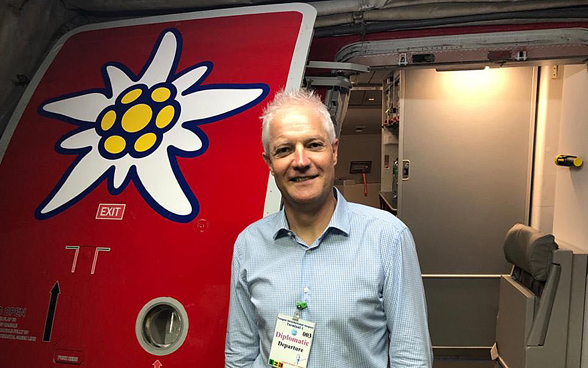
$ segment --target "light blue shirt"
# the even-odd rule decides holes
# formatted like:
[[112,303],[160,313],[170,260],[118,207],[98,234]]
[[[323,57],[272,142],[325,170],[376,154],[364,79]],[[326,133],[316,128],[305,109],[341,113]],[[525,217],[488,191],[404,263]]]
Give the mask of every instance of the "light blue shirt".
[[226,367],[268,367],[268,361],[277,315],[281,313],[292,316],[296,310],[296,301],[306,301],[308,307],[301,312],[300,318],[316,323],[313,342],[307,368],[386,368],[390,359],[390,367],[431,368],[433,359],[427,323],[426,306],[422,282],[414,241],[408,227],[390,213],[373,208],[348,202],[336,191],[338,201],[329,224],[322,235],[309,246],[290,230],[283,210],[256,222],[246,228],[237,238],[233,255],[230,304],[226,340]]

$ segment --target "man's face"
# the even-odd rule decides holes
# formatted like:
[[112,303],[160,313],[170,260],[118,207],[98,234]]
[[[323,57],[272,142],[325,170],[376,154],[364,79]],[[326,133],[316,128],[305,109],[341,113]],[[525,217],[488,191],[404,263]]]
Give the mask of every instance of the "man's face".
[[269,132],[270,139],[268,152],[264,152],[264,158],[276,180],[277,185],[287,204],[295,207],[301,205],[319,206],[325,203],[332,191],[335,173],[334,167],[337,161],[337,155],[338,141],[330,142],[327,132],[317,112],[310,107],[304,106],[290,106],[279,112],[270,123]]

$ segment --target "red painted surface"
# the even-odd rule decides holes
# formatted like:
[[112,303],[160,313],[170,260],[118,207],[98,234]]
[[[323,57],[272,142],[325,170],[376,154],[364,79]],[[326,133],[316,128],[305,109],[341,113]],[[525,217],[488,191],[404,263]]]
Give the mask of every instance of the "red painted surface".
[[[246,15],[124,27],[82,32],[68,39],[58,53],[33,95],[15,131],[0,167],[0,209],[3,213],[1,222],[0,315],[16,314],[16,308],[26,308],[26,314],[0,322],[13,323],[0,334],[13,335],[14,325],[34,342],[0,337],[0,367],[58,367],[55,356],[77,356],[88,367],[151,367],[157,359],[165,367],[222,367],[224,363],[224,346],[233,242],[240,230],[262,216],[269,172],[261,159],[260,126],[259,115],[274,93],[285,85],[302,17],[297,11],[281,13]],[[179,167],[200,205],[198,216],[186,224],[170,221],[153,210],[139,194],[132,182],[117,196],[110,195],[105,181],[69,209],[45,220],[36,220],[34,211],[55,186],[76,156],[59,154],[53,149],[58,139],[77,127],[59,120],[41,116],[37,109],[45,99],[104,86],[100,68],[107,62],[118,61],[138,75],[148,58],[160,33],[167,28],[175,28],[182,34],[183,44],[177,72],[203,61],[211,61],[215,66],[203,84],[229,83],[233,84],[266,83],[270,89],[267,98],[252,108],[225,119],[200,126],[208,138],[209,148],[200,157],[178,158]],[[180,349],[170,355],[159,357],[147,353],[138,343],[135,334],[136,315],[147,302],[158,297],[171,297],[181,302],[188,313],[190,327],[186,341]],[[96,220],[98,205],[125,204],[124,218],[119,221]],[[50,342],[42,342],[52,289],[57,281],[59,286]],[[97,247],[107,247],[111,251],[98,251]]]

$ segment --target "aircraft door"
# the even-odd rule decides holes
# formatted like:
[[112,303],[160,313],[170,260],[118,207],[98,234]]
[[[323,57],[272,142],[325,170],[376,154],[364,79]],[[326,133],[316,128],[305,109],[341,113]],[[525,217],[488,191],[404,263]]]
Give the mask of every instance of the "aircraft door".
[[497,310],[499,277],[510,269],[501,250],[504,235],[514,222],[527,223],[529,214],[530,175],[537,69],[532,67],[466,71],[440,72],[433,69],[407,70],[402,72],[404,86],[400,119],[399,216],[410,228],[415,238],[429,306],[430,327],[433,344],[437,346],[468,347],[489,347],[493,345]]
[[24,95],[0,143],[0,207],[5,215],[0,225],[2,259],[6,265],[0,269],[0,364],[9,367],[60,367],[71,364],[89,367],[223,366],[232,249],[236,235],[250,223],[280,208],[279,194],[261,157],[260,114],[277,90],[300,87],[316,14],[315,8],[304,4],[286,4],[173,15],[93,25],[74,30],[55,45]]

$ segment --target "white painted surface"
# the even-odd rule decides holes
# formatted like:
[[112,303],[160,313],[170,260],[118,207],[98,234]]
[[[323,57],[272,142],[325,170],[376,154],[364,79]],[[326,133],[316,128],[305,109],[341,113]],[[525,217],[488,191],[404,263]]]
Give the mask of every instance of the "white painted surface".
[[541,73],[539,85],[537,113],[536,142],[532,205],[531,226],[545,233],[553,233],[553,219],[555,199],[555,188],[557,169],[554,163],[554,158],[558,152],[563,76],[563,66],[559,67],[558,78],[552,78],[552,66],[541,67]]
[[[588,251],[588,170],[585,165],[580,169],[571,169],[567,167],[556,167],[556,177],[555,200],[553,224],[553,233],[557,239],[564,241],[584,251]],[[588,95],[588,73],[585,65],[571,65],[564,68],[558,153],[576,155],[586,160],[588,156],[588,104],[586,100]],[[581,366],[584,368],[588,368],[588,320],[585,317]]]
[[[556,237],[583,250],[588,251],[588,170],[586,163],[581,169],[571,169],[567,167],[556,167],[556,181],[553,232]],[[588,93],[588,72],[585,65],[565,66],[562,96],[558,154],[571,154],[576,155],[584,159],[588,159],[588,103],[587,99]]]

